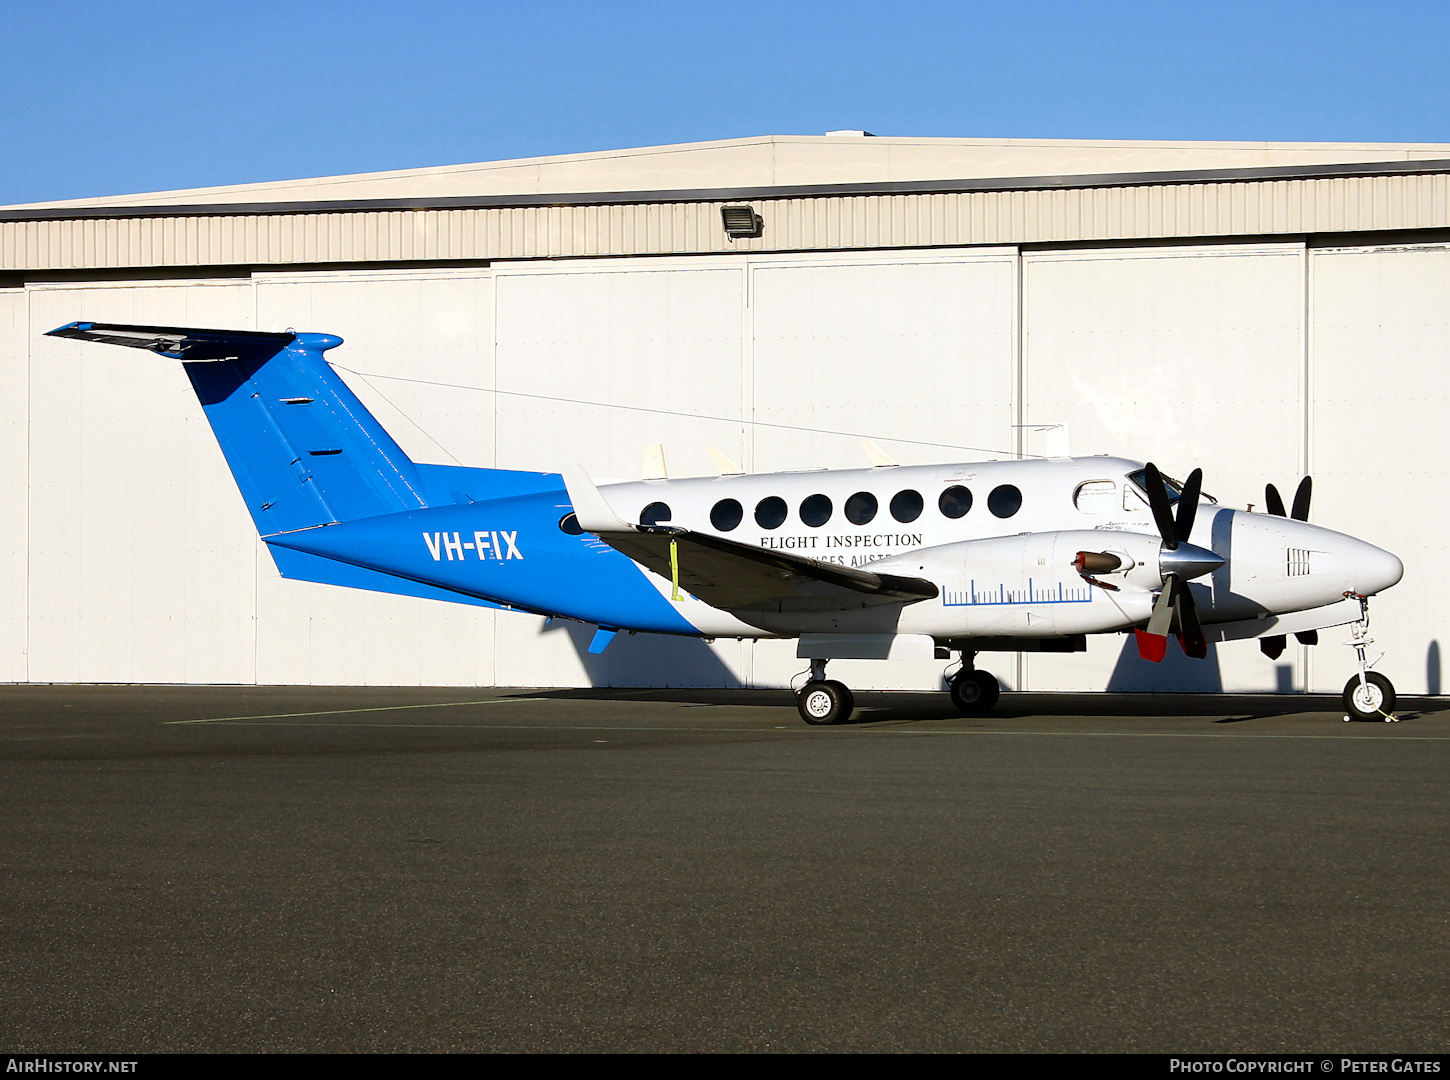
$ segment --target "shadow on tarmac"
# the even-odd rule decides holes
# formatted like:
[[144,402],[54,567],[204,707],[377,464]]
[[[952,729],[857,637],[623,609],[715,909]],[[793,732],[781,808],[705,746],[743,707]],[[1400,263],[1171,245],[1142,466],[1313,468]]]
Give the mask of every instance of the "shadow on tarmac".
[[[1004,692],[994,710],[977,719],[1007,720],[1034,717],[1217,717],[1215,723],[1224,724],[1316,714],[1344,714],[1339,695],[1320,694],[1056,693]],[[794,707],[793,696],[785,689],[571,688],[517,692],[514,697],[559,700],[627,702],[654,702],[702,706],[759,707],[777,709]],[[848,723],[853,725],[962,718],[945,693],[894,691],[855,691],[857,709]],[[1432,698],[1402,700],[1401,719],[1413,719],[1425,714],[1450,711],[1450,701]]]

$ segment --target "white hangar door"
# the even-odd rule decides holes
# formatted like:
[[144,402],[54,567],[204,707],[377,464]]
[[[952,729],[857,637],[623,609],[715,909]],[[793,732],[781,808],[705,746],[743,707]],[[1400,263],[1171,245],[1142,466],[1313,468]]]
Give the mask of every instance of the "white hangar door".
[[[869,256],[771,257],[734,256],[557,264],[495,264],[498,464],[502,467],[555,470],[576,459],[597,476],[637,478],[645,445],[664,444],[670,475],[714,475],[706,447],[714,444],[748,471],[867,465],[858,436],[871,436],[902,463],[959,460],[1012,451],[1017,274],[1015,251],[969,251]],[[496,678],[502,684],[784,685],[800,666],[793,643],[715,643],[619,637],[601,657],[586,655],[591,630],[506,614],[499,616]],[[941,664],[841,663],[840,676],[857,687],[938,687]]]
[[[1450,504],[1444,496],[1450,441],[1446,412],[1450,397],[1450,252],[1442,247],[1322,250],[1310,252],[1310,445],[1315,485],[1312,521],[1362,537],[1397,554],[1406,566],[1403,581],[1371,603],[1371,631],[1377,642],[1371,653],[1386,653],[1379,666],[1403,693],[1443,694],[1450,690],[1444,651],[1450,647],[1450,621],[1443,601],[1450,595],[1450,562],[1445,555],[1445,537],[1450,534]],[[1313,690],[1337,693],[1354,670],[1350,649],[1321,645],[1313,654]],[[1336,643],[1343,635],[1329,631],[1323,638]]]
[[[1204,488],[1229,506],[1263,505],[1265,482],[1291,492],[1306,468],[1305,253],[1299,244],[1227,248],[1187,247],[1026,255],[1023,259],[1024,422],[1031,425],[1067,423],[1073,455],[1106,453],[1155,462],[1165,473],[1183,478],[1196,466],[1204,470]],[[1091,638],[1087,654],[1023,657],[1028,688],[1062,690],[1202,690],[1261,691],[1303,689],[1307,649],[1294,645],[1273,663],[1251,642],[1211,646],[1207,661],[1189,661],[1173,643],[1161,666],[1139,661],[1132,638]]]
[[[258,555],[255,531],[180,363],[155,355],[42,336],[49,330],[75,320],[253,328],[253,296],[249,281],[36,285],[27,290],[28,316],[13,357],[28,359],[28,437],[25,493],[12,505],[23,505],[28,526],[28,655],[23,678],[36,682],[141,682],[248,683],[254,681],[254,592]],[[20,378],[7,369],[10,386]]]
[[[1017,258],[1014,249],[978,250],[752,262],[750,300],[754,469],[764,471],[814,466],[861,467],[868,464],[857,435],[867,435],[902,465],[1012,457],[1016,408]],[[932,661],[895,662],[835,661],[831,673],[855,688],[938,689],[945,663]],[[761,642],[756,648],[756,679],[764,685],[783,685],[802,668],[793,642]],[[995,669],[1008,685],[1016,686],[1016,672],[1001,664]]]

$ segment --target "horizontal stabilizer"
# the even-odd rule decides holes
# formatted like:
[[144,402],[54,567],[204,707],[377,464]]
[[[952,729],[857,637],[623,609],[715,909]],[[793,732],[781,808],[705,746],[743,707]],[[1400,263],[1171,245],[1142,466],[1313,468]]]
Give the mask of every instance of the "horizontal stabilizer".
[[293,333],[238,331],[84,322],[75,322],[48,332],[47,336],[75,339],[144,349],[172,358],[190,361],[235,358],[247,353],[265,352],[270,356],[297,338]]

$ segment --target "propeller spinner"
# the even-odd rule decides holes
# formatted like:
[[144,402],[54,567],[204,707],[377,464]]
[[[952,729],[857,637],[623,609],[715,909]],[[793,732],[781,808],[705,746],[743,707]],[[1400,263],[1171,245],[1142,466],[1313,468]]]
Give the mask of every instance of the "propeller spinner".
[[1183,486],[1174,512],[1161,474],[1154,464],[1146,463],[1143,483],[1163,544],[1159,562],[1163,586],[1152,612],[1146,630],[1135,631],[1140,657],[1158,663],[1165,657],[1168,633],[1176,633],[1186,655],[1199,659],[1207,657],[1207,648],[1188,581],[1222,567],[1225,560],[1213,552],[1188,543],[1194,525],[1201,491],[1202,469],[1194,469]]

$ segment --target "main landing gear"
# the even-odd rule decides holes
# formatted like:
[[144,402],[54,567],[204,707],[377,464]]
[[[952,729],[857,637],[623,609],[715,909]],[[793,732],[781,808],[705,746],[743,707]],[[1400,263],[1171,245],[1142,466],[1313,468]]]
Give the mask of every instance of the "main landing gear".
[[[1390,680],[1378,672],[1370,671],[1366,658],[1366,647],[1374,642],[1368,634],[1368,602],[1365,596],[1357,596],[1361,605],[1361,619],[1351,625],[1352,640],[1348,643],[1356,652],[1359,672],[1346,683],[1341,697],[1347,713],[1343,720],[1398,722],[1399,718],[1393,714],[1396,701],[1395,690]],[[1357,594],[1345,594],[1348,598]]]
[[839,681],[825,679],[826,659],[811,659],[810,680],[796,693],[798,710],[804,722],[814,725],[826,725],[838,723],[848,719],[854,710],[854,698],[849,688]]
[[[811,659],[809,680],[796,693],[798,711],[805,722],[812,725],[828,725],[848,720],[855,708],[854,698],[849,688],[839,681],[825,679],[826,659]],[[1000,696],[1000,684],[992,674],[974,668],[975,653],[962,652],[962,667],[948,680],[948,688],[953,703],[962,715],[980,715],[989,712],[996,704]]]
[[980,715],[989,712],[996,704],[1000,696],[1000,685],[993,675],[974,667],[976,652],[962,651],[962,667],[948,680],[948,688],[953,703],[963,715]]

